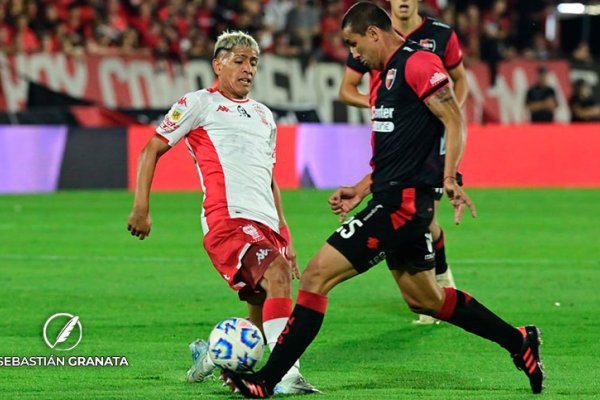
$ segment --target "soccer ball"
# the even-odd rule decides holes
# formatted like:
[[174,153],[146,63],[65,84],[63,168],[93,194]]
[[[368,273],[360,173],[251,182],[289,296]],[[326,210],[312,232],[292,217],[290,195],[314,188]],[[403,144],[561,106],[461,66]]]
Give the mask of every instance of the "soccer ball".
[[245,371],[252,370],[261,359],[264,351],[264,341],[262,333],[256,326],[246,319],[240,318],[229,318],[218,323],[212,331],[209,337],[208,352],[210,358],[215,365],[222,368],[234,371]]

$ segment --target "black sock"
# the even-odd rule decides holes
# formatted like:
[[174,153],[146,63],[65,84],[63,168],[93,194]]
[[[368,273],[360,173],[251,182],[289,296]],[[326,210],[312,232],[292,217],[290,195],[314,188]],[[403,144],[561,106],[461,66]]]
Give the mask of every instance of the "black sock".
[[446,294],[446,298],[442,308],[435,318],[449,322],[469,332],[497,343],[512,354],[518,353],[521,349],[523,342],[523,336],[520,331],[503,320],[477,301],[467,293],[453,288],[444,288]]
[[443,229],[438,239],[433,243],[435,252],[435,261],[436,265],[435,270],[436,275],[444,274],[448,269],[448,265],[446,260],[445,249],[445,241]]
[[270,391],[272,391],[274,387],[300,357],[312,342],[317,335],[321,327],[323,321],[327,303],[327,297],[314,293],[300,290],[297,299],[296,305],[290,317],[286,326],[278,339],[277,344],[273,350],[267,362],[259,373],[265,380]]

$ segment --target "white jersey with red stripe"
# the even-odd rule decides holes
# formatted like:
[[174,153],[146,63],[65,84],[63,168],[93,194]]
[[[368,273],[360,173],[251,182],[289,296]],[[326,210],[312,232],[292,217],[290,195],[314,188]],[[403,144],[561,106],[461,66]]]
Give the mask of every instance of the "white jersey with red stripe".
[[265,224],[275,231],[279,233],[279,221],[272,190],[273,168],[275,161],[276,125],[271,111],[264,105],[251,99],[238,100],[230,99],[215,89],[205,89],[194,92],[187,93],[174,104],[156,131],[160,138],[172,147],[183,138],[195,163],[204,194],[202,218],[202,227],[205,235],[213,224],[223,218],[244,218]]

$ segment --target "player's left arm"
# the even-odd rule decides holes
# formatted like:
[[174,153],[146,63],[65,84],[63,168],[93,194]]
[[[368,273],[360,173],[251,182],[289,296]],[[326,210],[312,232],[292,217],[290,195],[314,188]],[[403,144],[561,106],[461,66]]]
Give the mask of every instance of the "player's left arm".
[[297,262],[297,256],[292,242],[291,233],[283,212],[283,204],[281,196],[281,191],[274,178],[273,178],[271,186],[276,209],[278,214],[280,235],[286,240],[287,244],[284,256],[289,262],[292,269],[293,277],[300,278],[300,274]]
[[443,182],[445,192],[455,209],[455,223],[460,223],[461,216],[465,205],[469,207],[473,216],[475,216],[475,209],[473,203],[458,184],[456,176],[463,152],[466,139],[466,130],[459,105],[449,84],[448,76],[440,58],[434,54],[424,51],[417,51],[407,61],[405,68],[405,79],[416,95],[443,124],[445,128],[446,142],[446,149]]
[[446,194],[455,208],[455,223],[459,225],[465,204],[469,208],[473,217],[476,217],[476,210],[474,205],[468,196],[458,184],[456,177],[459,165],[462,159],[466,138],[466,129],[459,105],[450,87],[447,85],[429,97],[425,103],[429,109],[444,125],[446,133],[446,149],[443,180],[444,189]]

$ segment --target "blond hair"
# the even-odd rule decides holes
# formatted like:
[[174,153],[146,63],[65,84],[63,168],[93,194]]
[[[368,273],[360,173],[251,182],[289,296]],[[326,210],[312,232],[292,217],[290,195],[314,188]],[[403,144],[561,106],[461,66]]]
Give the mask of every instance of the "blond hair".
[[258,54],[260,54],[260,49],[258,44],[254,38],[248,34],[244,32],[240,31],[225,31],[218,36],[214,49],[213,57],[216,58],[220,52],[224,51],[229,52],[235,47],[250,48]]

